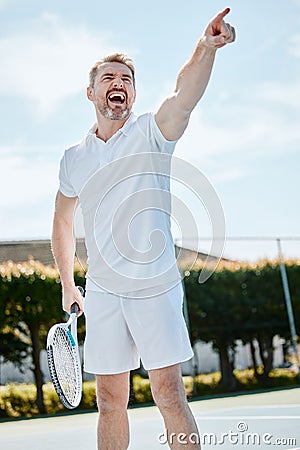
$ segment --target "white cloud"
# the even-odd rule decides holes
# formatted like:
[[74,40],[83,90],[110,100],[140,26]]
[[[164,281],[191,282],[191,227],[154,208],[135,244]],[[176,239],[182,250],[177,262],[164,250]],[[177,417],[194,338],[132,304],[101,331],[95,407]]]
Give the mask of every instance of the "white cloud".
[[75,24],[71,25],[62,22],[59,17],[46,13],[37,19],[24,25],[20,32],[0,38],[0,57],[1,61],[0,84],[0,94],[5,95],[19,96],[35,102],[41,115],[45,117],[53,113],[61,101],[84,90],[88,80],[88,70],[95,61],[105,54],[116,50],[112,45],[113,37],[109,32],[94,33],[82,25]]
[[270,111],[267,106],[263,105],[245,107],[241,105],[231,105],[225,113],[232,117],[232,120],[225,120],[220,117],[215,119],[208,115],[199,107],[193,113],[188,127],[183,137],[179,142],[177,148],[177,155],[187,158],[191,158],[200,162],[204,159],[210,159],[217,155],[239,151],[243,155],[244,152],[270,151],[275,152],[286,151],[286,146],[300,140],[300,129],[297,121],[292,122],[279,111]]
[[[300,115],[300,110],[298,98],[300,97],[300,82],[292,84],[270,83],[253,87],[254,95],[247,101],[244,96],[242,101],[237,97],[229,102],[224,106],[221,99],[214,104],[213,109],[208,108],[204,110],[200,104],[192,114],[188,128],[177,146],[176,155],[190,159],[201,164],[203,161],[214,162],[218,165],[217,155],[228,153],[239,152],[239,160],[242,161],[245,154],[248,158],[255,157],[259,154],[271,154],[294,151],[300,140],[300,129],[299,125]],[[236,178],[247,172],[247,167],[239,169],[239,173],[230,171],[227,175]]]
[[260,93],[261,97],[272,102],[276,102],[293,108],[297,108],[300,112],[300,105],[299,101],[300,95],[300,84],[299,80],[294,82],[286,83],[285,84],[276,82],[271,82],[263,84],[260,89]]

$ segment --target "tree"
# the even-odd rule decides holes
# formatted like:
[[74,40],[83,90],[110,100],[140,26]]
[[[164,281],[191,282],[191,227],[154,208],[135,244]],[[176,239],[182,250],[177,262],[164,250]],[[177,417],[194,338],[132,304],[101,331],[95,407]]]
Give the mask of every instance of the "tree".
[[221,379],[220,383],[228,390],[233,390],[237,389],[239,384],[233,373],[236,341],[239,338],[240,330],[243,324],[241,321],[241,304],[235,300],[239,297],[239,286],[234,280],[234,272],[229,270],[217,271],[206,283],[199,285],[198,280],[199,272],[192,272],[189,277],[185,279],[185,287],[188,304],[190,320],[192,331],[192,340],[200,339],[206,342],[212,342],[214,349],[218,351],[219,355],[221,374]]
[[[288,332],[288,323],[281,281],[279,265],[277,261],[261,261],[263,262],[254,264],[247,269],[245,283],[245,304],[247,305],[248,323],[250,327],[252,336],[252,342],[255,338],[258,344],[259,353],[262,364],[263,373],[256,371],[256,376],[262,380],[266,385],[268,382],[268,376],[273,367],[273,359],[274,353],[273,340],[276,335],[286,335]],[[257,366],[257,362],[254,362],[254,366]]]
[[[264,383],[268,383],[268,375],[273,366],[273,339],[275,335],[288,336],[289,332],[288,323],[282,288],[278,261],[261,261],[253,264],[243,263],[221,264],[212,276],[206,283],[199,285],[198,281],[199,271],[192,271],[185,279],[185,286],[192,332],[191,336],[193,341],[200,339],[206,342],[211,342],[219,354],[221,373],[221,383],[229,390],[236,389],[238,385],[233,373],[236,341],[241,339],[244,344],[249,343],[256,375],[261,378]],[[292,293],[295,315],[299,317],[300,301],[300,265],[295,262],[287,262],[288,272],[291,279]],[[259,373],[255,354],[254,341],[257,341],[260,355],[263,365],[263,372]]]

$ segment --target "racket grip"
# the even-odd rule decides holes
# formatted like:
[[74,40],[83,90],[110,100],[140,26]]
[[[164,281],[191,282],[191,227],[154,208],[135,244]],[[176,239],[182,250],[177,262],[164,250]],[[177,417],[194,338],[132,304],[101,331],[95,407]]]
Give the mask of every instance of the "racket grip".
[[71,312],[71,314],[75,313],[78,314],[79,310],[80,309],[78,304],[76,303],[78,302],[74,302],[71,306],[70,314]]
[[[78,313],[80,309],[78,304],[76,303],[78,302],[74,302],[71,306],[70,314],[74,313],[78,314]],[[84,295],[84,290],[81,286],[77,286],[77,287],[79,291],[82,296]]]
[[81,286],[77,286],[78,289],[82,296],[84,296],[84,290]]

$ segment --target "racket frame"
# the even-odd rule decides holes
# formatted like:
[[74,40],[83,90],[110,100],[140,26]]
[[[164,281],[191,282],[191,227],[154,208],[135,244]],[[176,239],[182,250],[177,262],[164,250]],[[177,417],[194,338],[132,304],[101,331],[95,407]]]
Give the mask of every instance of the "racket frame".
[[[77,336],[77,322],[79,307],[77,303],[72,303],[70,314],[68,321],[65,323],[61,323],[53,325],[48,332],[47,341],[47,353],[48,365],[52,382],[62,404],[69,409],[74,409],[79,405],[82,397],[82,373]],[[54,336],[58,329],[65,333],[66,337],[70,344],[71,352],[75,368],[77,390],[74,402],[70,402],[66,396],[60,382],[55,365],[53,346]],[[78,287],[82,296],[84,291],[81,287]]]

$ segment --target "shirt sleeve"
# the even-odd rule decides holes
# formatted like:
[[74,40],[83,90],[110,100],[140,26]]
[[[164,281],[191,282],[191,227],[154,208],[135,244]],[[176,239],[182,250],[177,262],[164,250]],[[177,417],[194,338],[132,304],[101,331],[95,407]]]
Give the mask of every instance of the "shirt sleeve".
[[152,143],[156,148],[157,146],[157,150],[163,153],[173,154],[177,141],[170,141],[165,138],[159,128],[157,124],[153,113],[151,113],[149,118],[150,136]]
[[59,190],[64,196],[69,197],[77,197],[77,195],[72,184],[68,175],[66,157],[66,153],[65,153],[62,158],[60,162],[59,179]]

